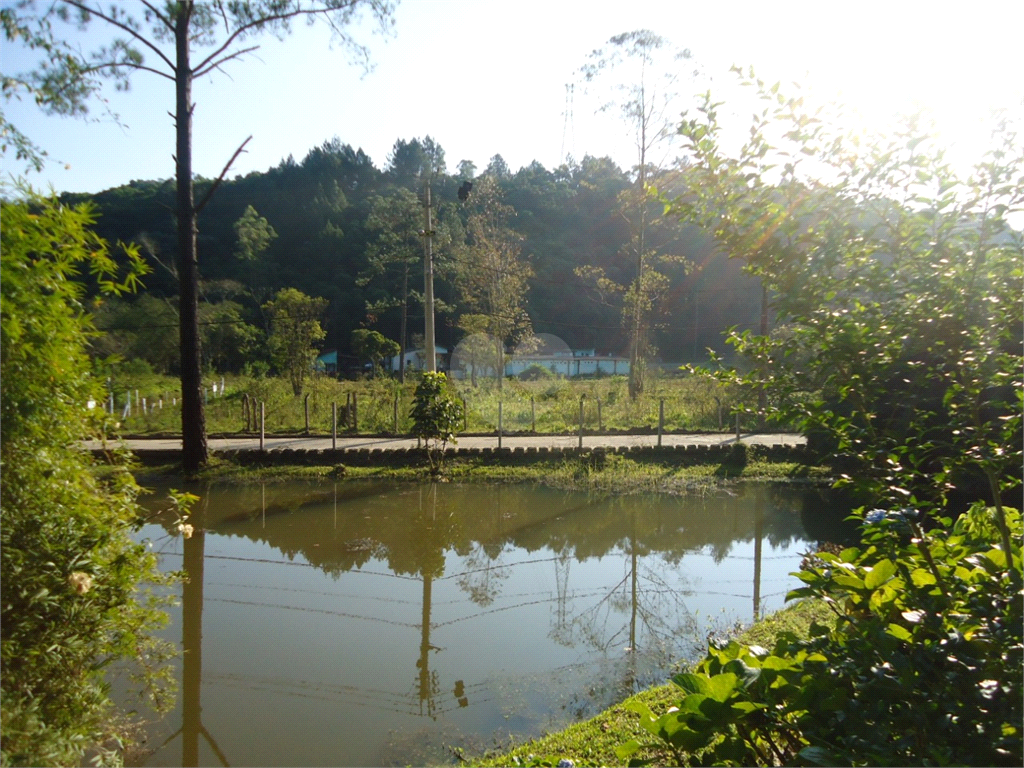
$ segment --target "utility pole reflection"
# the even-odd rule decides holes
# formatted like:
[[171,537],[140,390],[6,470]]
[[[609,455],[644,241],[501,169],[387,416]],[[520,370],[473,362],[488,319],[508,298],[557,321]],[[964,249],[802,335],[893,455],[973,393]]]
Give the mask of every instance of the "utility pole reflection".
[[[430,508],[429,521],[424,513],[423,506],[422,489],[420,495],[420,518],[426,529],[422,538],[423,547],[420,571],[423,579],[420,652],[416,664],[418,671],[418,693],[420,714],[436,719],[440,686],[437,673],[430,670],[430,652],[442,649],[432,645],[430,640],[432,609],[432,586],[435,574],[431,564],[435,555],[439,555],[447,542],[439,530],[440,524],[437,519],[437,488],[435,484],[430,491]],[[464,684],[461,679],[455,682],[453,693],[460,707],[468,707],[468,699],[465,694]]]
[[430,644],[431,600],[433,576],[426,572],[423,576],[423,593],[420,655],[416,663],[419,670],[419,687],[420,715],[426,714],[433,718],[435,715],[436,703],[434,699],[440,689],[436,679],[436,673],[431,673],[429,667],[429,654],[431,650],[440,650]]
[[756,490],[754,509],[754,566],[753,589],[753,619],[756,623],[760,617],[761,562],[762,558],[763,516],[763,499],[764,489],[760,488]]

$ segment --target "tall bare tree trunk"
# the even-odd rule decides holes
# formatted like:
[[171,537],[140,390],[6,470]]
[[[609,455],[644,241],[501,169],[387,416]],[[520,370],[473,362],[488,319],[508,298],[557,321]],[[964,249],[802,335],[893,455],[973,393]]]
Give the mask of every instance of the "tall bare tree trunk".
[[643,309],[641,292],[644,286],[644,281],[647,213],[646,196],[646,122],[641,120],[640,161],[638,180],[639,193],[638,228],[636,237],[637,249],[637,265],[630,338],[630,375],[628,383],[628,391],[630,398],[634,400],[643,392],[646,363],[642,325],[643,321]]
[[405,360],[407,331],[408,309],[408,285],[409,265],[407,260],[404,267],[402,294],[402,310],[400,328],[400,346],[399,375],[400,383],[405,384]]
[[[758,429],[763,431],[766,426],[766,410],[767,406],[766,387],[767,372],[762,365],[761,372],[761,381],[758,390]],[[762,277],[762,288],[760,318],[759,333],[763,337],[768,335],[768,299],[767,286]]]
[[176,54],[175,84],[176,88],[176,204],[180,306],[180,353],[181,361],[183,470],[193,473],[208,462],[208,451],[201,381],[201,347],[198,324],[198,292],[197,233],[192,174],[192,106],[191,97],[192,75],[189,58],[189,30],[194,3],[189,0],[180,5],[175,24]]

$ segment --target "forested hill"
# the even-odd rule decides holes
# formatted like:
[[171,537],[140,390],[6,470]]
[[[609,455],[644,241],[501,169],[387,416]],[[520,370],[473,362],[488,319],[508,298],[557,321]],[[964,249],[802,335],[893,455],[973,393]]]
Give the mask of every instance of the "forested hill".
[[[273,169],[224,180],[200,214],[198,247],[206,361],[222,370],[236,369],[262,354],[258,339],[267,325],[260,307],[286,286],[329,301],[324,348],[348,352],[352,330],[367,326],[399,341],[404,294],[408,296],[407,346],[423,331],[422,286],[422,243],[424,178],[430,174],[434,221],[435,289],[439,303],[436,343],[452,348],[465,334],[459,319],[475,310],[466,288],[466,274],[480,267],[468,262],[466,213],[476,194],[461,202],[457,190],[469,179],[478,189],[485,178],[496,180],[500,202],[512,210],[507,222],[517,241],[520,259],[531,267],[523,308],[534,333],[553,333],[574,348],[594,348],[600,353],[625,354],[629,336],[622,328],[622,299],[575,272],[583,266],[599,267],[610,282],[628,286],[637,266],[630,254],[635,235],[620,199],[631,187],[630,175],[606,158],[588,157],[551,171],[535,162],[512,173],[498,154],[483,171],[463,160],[455,171],[448,170],[442,148],[429,138],[396,141],[386,169],[378,169],[365,153],[335,139],[311,151],[300,163],[289,157]],[[100,352],[147,359],[157,370],[176,371],[175,250],[174,183],[166,181],[137,181],[93,195],[65,195],[64,202],[92,201],[99,215],[96,230],[109,241],[137,242],[153,268],[142,295],[102,306],[97,323],[112,332],[98,346]],[[703,361],[708,347],[723,349],[722,332],[731,325],[750,327],[757,323],[760,295],[756,282],[741,273],[740,264],[715,251],[701,233],[656,220],[647,236],[647,247],[674,258],[658,268],[669,278],[649,322],[658,357],[667,362]],[[197,178],[196,201],[202,201],[213,181]],[[661,206],[651,204],[652,217]]]

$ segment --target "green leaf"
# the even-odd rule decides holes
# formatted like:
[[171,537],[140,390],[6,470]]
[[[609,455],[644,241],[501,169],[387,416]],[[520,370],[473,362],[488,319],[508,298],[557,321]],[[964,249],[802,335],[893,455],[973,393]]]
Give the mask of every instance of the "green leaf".
[[[725,671],[735,674],[737,678],[739,686],[746,689],[760,678],[761,671],[759,667],[751,667],[742,660],[738,659],[728,663]],[[756,663],[760,664],[759,656],[767,656],[768,652],[762,648],[757,648],[761,653],[756,655],[757,661]]]
[[624,762],[629,760],[642,746],[636,739],[631,739],[615,747],[615,753],[618,758]]
[[690,673],[683,673],[673,677],[671,681],[687,693],[694,694],[711,695],[712,689],[708,677]]
[[995,565],[999,568],[1006,568],[1007,562],[1006,553],[1000,549],[993,549],[984,553],[984,557],[991,561]]
[[730,673],[723,673],[713,677],[708,681],[710,689],[709,695],[715,700],[719,702],[725,702],[727,698],[731,695],[736,688],[738,680],[737,675]]
[[914,585],[918,587],[926,587],[936,584],[935,576],[928,570],[923,568],[918,568],[911,572],[911,579]]
[[896,591],[891,584],[887,584],[871,593],[869,601],[869,608],[874,612],[878,614],[885,614],[887,606],[894,602],[897,595]]
[[734,702],[730,705],[732,709],[743,715],[746,715],[756,711],[760,711],[768,708],[768,704],[743,700]]
[[873,566],[870,572],[864,577],[864,586],[869,589],[876,589],[897,573],[897,566],[890,560],[884,559]]
[[798,664],[795,660],[791,658],[773,655],[766,658],[762,661],[762,665],[763,669],[772,670],[788,670],[797,668]]
[[833,581],[837,584],[850,590],[854,590],[859,591],[865,589],[865,582],[860,578],[849,573],[841,572],[833,573]]
[[671,733],[666,732],[663,738],[670,743],[681,749],[692,753],[704,748],[717,737],[717,733],[712,729],[698,731],[684,724],[680,723]]
[[851,563],[855,561],[860,556],[860,550],[854,546],[843,550],[839,554],[839,559],[844,562]]
[[900,625],[890,623],[887,628],[886,632],[899,640],[906,641],[912,640],[912,634],[906,629]]
[[687,696],[679,702],[679,707],[680,713],[686,712],[703,716],[701,708],[706,701],[710,700],[710,696],[694,693]]

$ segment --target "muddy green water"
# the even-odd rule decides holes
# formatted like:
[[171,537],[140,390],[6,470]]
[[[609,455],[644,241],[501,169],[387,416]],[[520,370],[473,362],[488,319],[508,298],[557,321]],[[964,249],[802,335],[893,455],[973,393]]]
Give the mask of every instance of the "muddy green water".
[[170,519],[141,531],[161,555],[163,569],[188,571],[165,634],[185,651],[176,666],[180,687],[176,709],[148,726],[141,765],[383,766],[451,762],[453,746],[472,753],[527,738],[587,717],[636,690],[668,679],[676,663],[702,652],[707,635],[781,606],[803,552],[828,533],[829,502],[819,491],[750,484],[724,491],[684,497],[598,497],[527,486],[288,483],[189,489],[202,495],[191,520],[197,531],[188,541],[173,535]]

